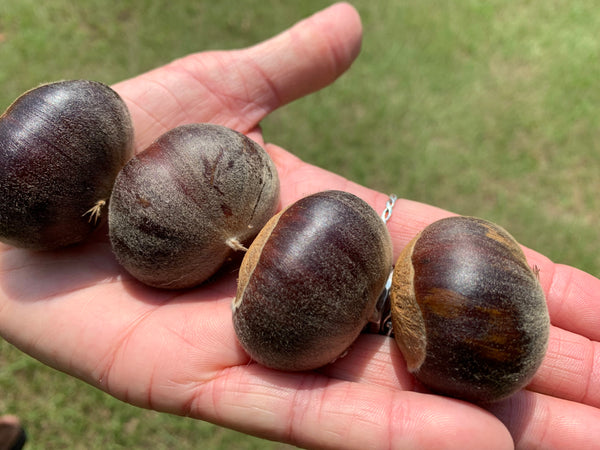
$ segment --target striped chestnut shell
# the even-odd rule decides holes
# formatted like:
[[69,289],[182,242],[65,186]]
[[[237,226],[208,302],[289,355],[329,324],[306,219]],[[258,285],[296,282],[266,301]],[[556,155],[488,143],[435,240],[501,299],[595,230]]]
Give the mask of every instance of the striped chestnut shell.
[[365,202],[352,194],[340,191],[325,191],[308,196],[289,206],[270,220],[250,247],[241,265],[237,294],[232,306],[234,328],[240,343],[252,359],[270,368],[289,371],[311,370],[330,363],[345,353],[375,313],[376,303],[390,273],[393,260],[391,238],[384,223],[376,212]]
[[495,224],[478,218],[460,216],[443,219],[428,226],[411,241],[400,256],[395,267],[390,295],[393,327],[396,341],[405,358],[409,370],[420,381],[434,392],[478,403],[488,403],[507,397],[527,385],[541,364],[546,351],[549,333],[549,317],[544,295],[536,274],[529,266],[521,249],[515,240],[507,231]]

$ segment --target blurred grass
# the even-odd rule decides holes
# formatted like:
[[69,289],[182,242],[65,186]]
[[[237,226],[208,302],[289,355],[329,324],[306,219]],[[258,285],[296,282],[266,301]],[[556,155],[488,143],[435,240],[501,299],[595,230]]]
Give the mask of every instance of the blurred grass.
[[[600,90],[595,86],[600,77],[600,11],[594,1],[541,0],[528,2],[403,0],[355,1],[364,25],[363,52],[351,70],[330,88],[285,107],[263,122],[265,136],[308,161],[379,190],[439,206],[463,214],[482,216],[503,225],[521,242],[559,261],[600,276],[600,247],[598,225],[600,217],[600,127]],[[265,39],[331,2],[324,1],[280,2],[273,0],[222,0],[218,2],[170,0],[89,0],[85,2],[20,0],[0,2],[0,110],[22,92],[44,81],[71,78],[90,78],[110,83],[125,79],[196,50],[245,47]],[[31,448],[277,448],[281,446],[197,421],[144,411],[121,403],[84,384],[45,367],[1,341],[0,346],[0,411],[16,413],[25,419],[31,434]]]
[[363,52],[349,73],[329,89],[295,103],[265,122],[266,135],[309,161],[345,175],[368,186],[464,214],[481,216],[504,225],[518,240],[560,262],[573,265],[598,276],[600,272],[600,248],[598,225],[600,214],[599,144],[600,92],[596,84],[600,74],[600,41],[597,36],[600,14],[593,2],[541,1],[520,2],[490,1],[441,2],[428,0],[395,2],[356,2],[365,23]]

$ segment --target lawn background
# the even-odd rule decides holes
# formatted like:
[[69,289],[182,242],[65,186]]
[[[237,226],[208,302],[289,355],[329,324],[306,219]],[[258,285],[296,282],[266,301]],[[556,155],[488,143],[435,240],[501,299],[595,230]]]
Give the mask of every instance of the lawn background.
[[[508,1],[358,0],[354,2],[364,21],[363,51],[352,69],[331,87],[279,110],[262,123],[266,139],[286,148],[306,160],[368,186],[464,214],[486,217],[506,227],[519,241],[559,261],[600,276],[600,246],[598,224],[600,217],[600,90],[596,87],[600,76],[600,11],[594,1],[545,0],[521,2]],[[20,93],[40,83],[59,79],[86,78],[112,83],[148,70],[193,51],[245,47],[267,38],[331,3],[326,1],[226,0],[89,0],[81,3],[68,0],[0,0],[0,111],[7,107]],[[24,419],[30,435],[30,448],[116,448],[243,449],[284,447],[201,422],[138,409],[124,404],[76,380],[45,367],[0,340],[0,412],[16,413]]]

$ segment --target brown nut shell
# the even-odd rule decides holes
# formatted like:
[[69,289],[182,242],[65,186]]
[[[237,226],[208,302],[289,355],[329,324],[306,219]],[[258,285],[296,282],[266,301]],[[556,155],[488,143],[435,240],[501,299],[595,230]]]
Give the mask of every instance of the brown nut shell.
[[152,287],[175,289],[192,287],[208,279],[238,250],[244,250],[276,211],[279,197],[279,182],[276,167],[266,152],[256,143],[244,135],[226,127],[210,124],[191,124],[178,127],[164,134],[123,168],[116,179],[109,207],[109,233],[113,250],[118,260],[135,278]]
[[522,251],[515,239],[504,229],[488,221],[471,217],[451,217],[431,224],[412,240],[400,256],[395,267],[391,292],[391,308],[395,338],[405,358],[409,370],[425,385],[435,392],[479,403],[493,402],[506,397],[522,388],[531,380],[541,363],[546,351],[549,332],[549,318],[544,294],[535,273],[530,268]]
[[383,221],[369,205],[354,195],[339,191],[325,191],[303,198],[273,217],[261,232],[245,256],[241,266],[237,296],[232,305],[234,327],[240,342],[252,359],[270,368],[292,371],[315,369],[331,362],[346,352],[373,314],[378,297],[383,289],[391,269],[392,259],[391,239]]
[[0,117],[0,240],[15,246],[39,250],[52,249],[81,242],[105,221],[105,213],[115,176],[133,154],[133,128],[128,109],[119,95],[108,86],[98,82],[86,80],[66,80],[42,85],[23,94]]

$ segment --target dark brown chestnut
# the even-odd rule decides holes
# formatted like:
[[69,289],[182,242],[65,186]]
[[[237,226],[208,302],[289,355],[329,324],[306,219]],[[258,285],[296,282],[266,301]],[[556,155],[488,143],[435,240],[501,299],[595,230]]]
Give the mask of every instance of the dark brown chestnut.
[[210,124],[189,124],[168,131],[141,153],[130,160],[117,177],[110,202],[109,213],[109,234],[114,252],[119,262],[137,279],[150,286],[174,289],[194,286],[211,277],[236,250],[244,250],[268,220],[275,214],[279,196],[279,182],[275,165],[262,147],[244,135],[226,127]]
[[367,203],[352,194],[339,191],[325,191],[301,199],[272,218],[258,236],[245,256],[240,269],[237,295],[232,305],[234,328],[240,342],[252,359],[270,368],[292,371],[315,369],[333,361],[344,354],[370,319],[374,316],[376,303],[390,273],[392,264],[392,241],[383,221]]
[[428,226],[412,240],[398,259],[394,272],[391,291],[391,310],[395,338],[405,358],[409,370],[425,385],[435,392],[479,403],[488,403],[507,397],[527,385],[539,367],[546,352],[549,333],[549,317],[544,295],[535,272],[529,266],[521,249],[515,240],[507,231],[495,224],[478,218],[458,216],[440,220]]
[[50,249],[80,242],[105,220],[103,212],[108,201],[114,180],[118,172],[133,154],[133,128],[128,109],[118,94],[109,87],[101,83],[87,80],[69,80],[42,85],[21,95],[0,117],[0,240],[15,246],[36,249]]

